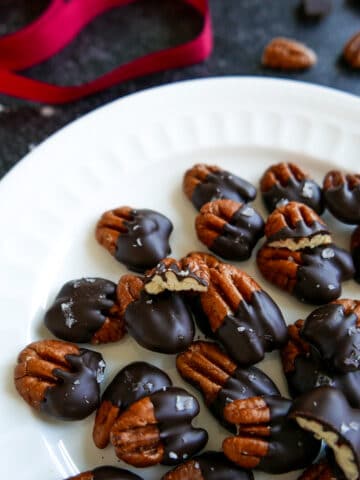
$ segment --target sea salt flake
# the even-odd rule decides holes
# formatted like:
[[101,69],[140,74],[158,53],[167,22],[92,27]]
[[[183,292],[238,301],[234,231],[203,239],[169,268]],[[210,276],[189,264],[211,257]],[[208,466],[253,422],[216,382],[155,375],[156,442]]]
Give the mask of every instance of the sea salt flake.
[[42,106],[39,111],[40,115],[46,118],[49,118],[55,115],[56,114],[56,110],[54,107],[45,105],[46,106]]
[[174,459],[178,459],[178,456],[175,452],[171,451],[169,453],[169,458]]
[[335,253],[333,249],[331,248],[326,248],[322,251],[321,256],[322,258],[326,259],[330,259],[334,257],[335,255]]
[[178,272],[177,273],[178,276],[183,277],[187,277],[190,273],[188,269],[186,270],[181,270]]
[[232,403],[234,400],[232,398],[228,397],[226,397],[225,402],[228,403]]
[[283,198],[279,200],[276,204],[276,208],[278,208],[285,205],[289,203],[289,200],[285,198]]
[[317,378],[315,386],[318,387],[324,385],[332,386],[334,383],[333,379],[332,379],[328,376],[324,374],[319,374]]
[[340,429],[341,429],[341,433],[345,434],[346,433],[350,430],[350,426],[346,425],[348,424],[342,423]]
[[138,230],[140,227],[140,225],[136,224],[132,227],[133,231],[134,231]]
[[143,245],[141,238],[138,237],[136,240],[137,245],[140,247],[144,246]]
[[97,383],[101,383],[103,381],[104,377],[104,369],[105,371],[106,363],[103,361],[105,360],[100,360],[98,364],[98,366],[96,376]]
[[248,378],[250,381],[255,381],[256,379],[256,375],[252,374],[250,374],[249,373]]
[[312,198],[313,196],[313,186],[309,181],[305,182],[301,193],[302,197],[307,198]]
[[243,332],[247,329],[243,326],[239,326],[238,328],[237,326],[237,331],[242,333]]
[[350,422],[349,425],[350,429],[355,430],[353,431],[358,431],[359,429],[359,424],[356,422]]
[[74,381],[73,384],[75,385],[79,385],[80,384],[80,380],[78,379]]
[[146,382],[143,386],[144,390],[148,392],[151,392],[152,391],[154,386],[152,382]]
[[329,284],[328,287],[329,290],[334,290],[336,288],[335,285],[331,284]]
[[154,300],[150,299],[146,301],[146,304],[151,304],[154,302],[152,301]]
[[185,460],[190,456],[186,453],[184,453],[182,456],[183,460]]
[[179,411],[189,410],[193,409],[194,405],[194,398],[189,396],[185,396],[177,395],[176,398],[176,410]]
[[61,304],[61,310],[64,316],[65,320],[65,325],[69,328],[71,328],[77,321],[73,314],[72,307],[74,303],[72,299],[67,302],[65,302]]
[[240,212],[241,215],[249,217],[254,215],[255,214],[255,210],[251,207],[247,206],[245,206]]
[[196,469],[200,469],[200,466],[198,462],[195,462],[194,467]]

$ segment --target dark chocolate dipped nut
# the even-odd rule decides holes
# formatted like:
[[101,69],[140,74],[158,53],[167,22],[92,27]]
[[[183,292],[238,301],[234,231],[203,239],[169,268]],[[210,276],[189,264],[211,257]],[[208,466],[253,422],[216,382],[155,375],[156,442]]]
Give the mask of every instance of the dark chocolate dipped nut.
[[99,448],[104,448],[109,444],[111,430],[115,422],[121,413],[129,407],[132,403],[161,389],[172,385],[170,378],[163,371],[156,367],[144,362],[135,362],[126,366],[116,375],[103,394],[99,408],[97,411],[93,431],[93,438],[95,445]]
[[345,174],[339,171],[331,171],[324,177],[323,189],[326,205],[330,212],[339,220],[347,224],[360,224],[360,174]]
[[360,226],[354,230],[354,231],[351,238],[351,251],[353,259],[355,270],[355,279],[359,284],[360,282]]
[[348,480],[358,480],[360,473],[360,410],[351,408],[344,395],[340,390],[330,387],[324,386],[313,390],[296,399],[290,413],[290,417],[298,422],[301,428],[312,433],[318,438],[324,440],[333,451],[336,462]]
[[267,209],[270,213],[279,206],[282,202],[294,201],[306,204],[320,215],[324,210],[322,191],[319,185],[313,180],[300,167],[293,163],[285,163],[283,162],[269,167],[265,172],[260,181],[260,187],[263,200]]
[[218,199],[230,199],[239,202],[248,202],[252,200],[256,197],[256,188],[251,184],[245,180],[227,171],[223,170],[217,166],[212,166],[204,164],[197,164],[185,172],[183,183],[183,189],[186,195],[198,211],[206,203]]
[[[213,266],[209,266],[210,278],[210,285],[208,291],[200,294],[193,302],[192,307],[194,311],[196,321],[205,334],[210,335],[219,341],[224,347],[227,353],[241,366],[248,366],[256,363],[264,358],[265,353],[278,348],[285,343],[287,336],[287,330],[281,311],[270,297],[254,280],[241,270],[231,265],[222,263],[215,260]],[[206,259],[212,256],[206,255]]]
[[123,461],[137,467],[145,467],[155,465],[160,463],[166,465],[176,465],[200,451],[206,444],[208,437],[206,431],[202,429],[195,429],[191,424],[193,418],[199,414],[199,405],[196,399],[185,390],[173,387],[169,387],[139,400],[131,405],[116,421],[112,429],[110,439],[115,449],[116,455]]
[[96,237],[98,242],[103,246],[120,262],[125,264],[128,269],[138,272],[142,272],[155,266],[159,261],[167,256],[171,251],[169,244],[169,237],[173,228],[171,221],[165,216],[155,211],[146,209],[134,209],[130,207],[120,207],[113,210],[108,211],[103,214],[96,227]]
[[141,477],[125,469],[108,466],[104,466],[95,468],[91,471],[83,472],[75,476],[69,478],[66,480],[142,480]]
[[204,398],[205,403],[217,420],[232,433],[236,433],[236,427],[225,420],[224,415],[224,409],[227,404],[232,401],[262,395],[279,395],[278,389],[269,377],[259,369],[255,367],[241,368],[234,362],[214,343],[201,341],[196,341],[186,351],[178,355],[176,361],[177,370],[183,378],[200,391]]
[[253,475],[251,471],[246,471],[237,467],[225,457],[222,452],[208,451],[199,455],[168,472],[160,480],[253,480]]
[[310,314],[305,321],[301,333],[302,338],[309,342],[316,350],[326,365],[332,370],[342,373],[346,373],[352,371],[356,371],[360,369],[360,301],[347,299],[341,299],[327,305],[321,306]]
[[68,281],[61,289],[52,305],[46,313],[44,321],[46,326],[54,335],[63,340],[81,343],[86,342],[96,344],[121,340],[125,333],[124,320],[120,314],[116,299],[116,286],[113,282],[100,278],[81,278],[83,279]]
[[302,0],[301,5],[301,13],[307,18],[315,20],[319,20],[330,13],[332,9],[332,0]]
[[103,358],[99,353],[85,349],[79,349],[76,345],[56,340],[44,340],[29,344],[25,349],[20,352],[14,374],[15,385],[17,390],[26,402],[36,409],[50,415],[66,420],[79,420],[88,416],[97,408],[100,398],[100,389],[99,384],[103,380],[105,365]]
[[182,292],[187,291],[193,291],[200,292],[207,291],[209,284],[209,279],[208,268],[204,263],[186,257],[178,261],[172,258],[163,259],[156,267],[145,274],[145,291],[150,294],[156,295],[166,290]]
[[221,199],[207,203],[201,208],[200,212],[195,221],[195,226],[198,238],[203,243],[213,252],[226,259],[241,261],[250,258],[253,249],[259,239],[263,236],[264,222],[259,213],[251,206],[231,200],[225,199]]
[[233,462],[244,468],[252,468],[273,474],[284,473],[306,467],[318,456],[322,444],[299,427],[296,422],[288,417],[292,402],[280,396],[264,396],[234,401],[225,406],[224,414],[227,421],[237,426],[238,434],[234,437],[226,438],[223,443],[224,454]]
[[288,384],[290,393],[294,397],[318,387],[325,385],[332,386],[343,391],[351,405],[355,408],[360,408],[360,370],[346,373],[337,372],[326,362],[320,356],[319,351],[303,338],[301,334],[304,323],[303,319],[298,321],[288,327],[289,339],[287,343],[281,352],[283,368]]
[[119,303],[123,307],[126,328],[129,334],[143,347],[156,352],[174,354],[186,349],[193,339],[195,329],[191,313],[181,296],[177,293],[166,291],[157,295],[149,295],[144,289],[144,282],[141,278],[134,275],[124,275],[120,280],[117,289],[117,295]]

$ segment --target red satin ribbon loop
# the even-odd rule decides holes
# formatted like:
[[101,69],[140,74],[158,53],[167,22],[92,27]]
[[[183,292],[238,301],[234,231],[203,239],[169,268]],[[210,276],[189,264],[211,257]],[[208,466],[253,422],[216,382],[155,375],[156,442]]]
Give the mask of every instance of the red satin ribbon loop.
[[138,0],[53,0],[48,8],[38,19],[18,32],[0,38],[0,93],[36,101],[56,104],[73,101],[92,94],[118,83],[152,73],[193,64],[203,61],[210,55],[212,48],[212,31],[208,0],[182,0],[199,12],[204,20],[202,31],[196,38],[179,46],[163,50],[144,56],[117,68],[93,81],[77,86],[62,87],[27,78],[15,72],[31,67],[48,59],[60,51],[74,39],[83,28],[95,18],[111,8],[123,6]]

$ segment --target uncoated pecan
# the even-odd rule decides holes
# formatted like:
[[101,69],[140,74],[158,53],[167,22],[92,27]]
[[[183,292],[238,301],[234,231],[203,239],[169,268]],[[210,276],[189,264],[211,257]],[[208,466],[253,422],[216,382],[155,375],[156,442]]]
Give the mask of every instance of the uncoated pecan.
[[343,55],[345,59],[349,66],[356,69],[360,67],[360,32],[358,32],[350,38],[344,47],[343,51]]
[[291,70],[301,70],[310,68],[318,61],[315,52],[302,43],[288,38],[278,37],[275,38],[265,47],[262,58],[262,64],[267,67],[276,69]]
[[132,220],[133,216],[132,214],[133,210],[132,207],[124,206],[105,212],[97,223],[96,230],[96,235],[97,241],[109,251],[113,255],[115,255],[119,235],[129,232],[125,222]]
[[144,288],[144,282],[142,278],[138,276],[130,274],[122,276],[119,281],[117,287],[116,293],[119,306],[119,315],[124,319],[125,312],[129,304],[139,299],[141,293]]
[[338,480],[335,474],[330,466],[325,460],[321,462],[311,466],[297,479],[300,480]]
[[292,373],[295,369],[295,362],[296,358],[300,355],[307,355],[310,351],[310,344],[300,337],[300,332],[304,324],[304,320],[298,320],[293,324],[288,326],[288,332],[289,338],[287,343],[281,351],[281,355],[282,363],[285,374]]

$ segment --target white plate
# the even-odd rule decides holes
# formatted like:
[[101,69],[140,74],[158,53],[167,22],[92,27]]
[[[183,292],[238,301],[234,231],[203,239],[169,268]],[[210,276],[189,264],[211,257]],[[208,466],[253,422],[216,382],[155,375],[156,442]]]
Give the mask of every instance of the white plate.
[[[0,184],[0,214],[2,229],[0,242],[1,347],[0,450],[5,473],[30,480],[57,480],[102,464],[119,465],[111,447],[102,451],[95,448],[91,438],[93,416],[82,422],[66,423],[49,419],[32,411],[15,392],[12,375],[17,353],[29,342],[50,336],[42,324],[44,311],[65,281],[86,276],[101,276],[115,281],[126,271],[94,240],[94,224],[103,211],[122,204],[157,209],[171,218],[175,228],[171,240],[174,256],[179,257],[192,250],[202,248],[194,232],[193,223],[196,212],[181,190],[182,176],[186,168],[197,162],[217,163],[256,184],[265,168],[275,162],[292,160],[311,172],[319,182],[329,168],[358,169],[360,153],[360,101],[355,97],[328,89],[293,82],[256,78],[221,78],[187,82],[154,89],[119,100],[86,116],[52,137],[26,157]],[[151,353],[137,346],[130,337],[116,344],[99,347],[108,364],[105,386],[119,369],[134,359],[145,359],[169,371],[174,383],[195,391],[181,381],[175,370],[173,357]],[[305,316],[311,309],[277,290],[261,278],[256,269],[253,258],[240,266],[254,276],[280,305],[288,323]],[[196,423],[207,428],[210,435],[209,448],[218,450],[225,433],[203,407]],[[286,390],[277,353],[272,353],[260,366],[274,378],[285,395]],[[350,229],[332,219],[327,213],[324,218],[334,228],[336,241],[342,246],[348,247]],[[165,468],[157,467],[140,472],[145,479],[159,479]],[[344,289],[344,296],[359,298],[359,285],[348,281]],[[278,478],[295,479],[298,475],[291,473]],[[265,214],[259,198],[254,204]],[[260,473],[255,478],[263,480],[271,477]]]

